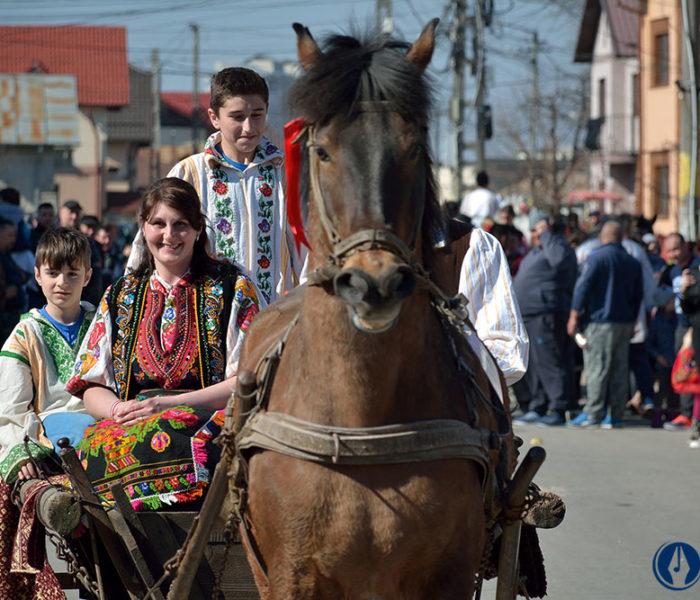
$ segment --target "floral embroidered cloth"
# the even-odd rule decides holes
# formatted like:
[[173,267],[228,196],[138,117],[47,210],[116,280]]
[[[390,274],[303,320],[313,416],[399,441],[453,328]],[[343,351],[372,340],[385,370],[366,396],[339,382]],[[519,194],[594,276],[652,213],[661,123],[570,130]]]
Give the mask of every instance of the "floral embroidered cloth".
[[220,457],[220,449],[212,442],[220,431],[224,421],[224,412],[178,406],[164,411],[128,428],[109,420],[102,420],[87,429],[83,441],[75,448],[101,502],[109,505],[114,499],[108,486],[117,481],[121,483],[135,510],[155,510],[167,505],[196,501],[201,498]]
[[[20,468],[29,460],[27,449],[36,458],[41,459],[53,453],[53,446],[44,433],[42,420],[49,415],[61,412],[85,412],[82,400],[66,392],[66,385],[71,375],[79,346],[87,331],[95,311],[93,306],[84,302],[85,315],[75,344],[72,348],[51,323],[36,308],[24,314],[3,346],[0,355],[0,476],[10,483],[14,481]],[[25,447],[24,440],[26,435],[32,441]]]
[[[65,596],[46,556],[46,543],[43,535],[36,531],[38,525],[34,522],[32,506],[21,515],[19,509],[11,502],[11,489],[0,477],[0,598],[15,600],[65,600]],[[36,485],[45,485],[43,481]],[[21,560],[18,565],[18,558],[28,560]]]
[[[217,148],[221,140],[221,132],[216,132],[207,139],[204,152],[187,157],[172,168],[168,175],[188,181],[198,192],[202,205],[202,212],[207,216],[210,227],[208,232],[214,254],[219,258],[240,265],[256,285],[265,303],[271,302],[296,285],[301,267],[287,224],[286,205],[281,168],[284,159],[279,149],[266,138],[262,139],[250,164],[242,171],[229,163]],[[143,245],[142,235],[138,233],[126,268],[132,269],[138,264]]]
[[[66,386],[73,394],[81,394],[89,385],[97,384],[110,388],[123,400],[146,397],[153,394],[168,395],[206,387],[235,375],[241,345],[251,319],[258,311],[257,297],[252,282],[233,265],[212,262],[206,276],[195,278],[188,273],[171,287],[155,273],[139,277],[129,275],[117,281],[105,293],[96,316],[80,348],[73,376]],[[109,486],[116,481],[121,482],[135,510],[151,510],[172,504],[195,501],[202,497],[219,456],[219,448],[212,443],[223,423],[223,412],[178,405],[127,428],[109,419],[100,421],[88,428],[77,450],[96,492],[105,504],[113,501]]]
[[[221,263],[213,266],[213,274],[194,283],[188,274],[173,286],[167,286],[156,273],[143,277],[125,276],[107,289],[91,327],[79,351],[73,375],[66,387],[74,394],[80,394],[89,384],[98,384],[110,388],[123,400],[134,398],[140,391],[158,388],[169,390],[201,388],[234,376],[244,335],[252,318],[259,311],[256,292],[249,279],[234,266]],[[163,335],[162,329],[173,329],[170,334]],[[172,346],[168,340],[171,335],[173,340]]]

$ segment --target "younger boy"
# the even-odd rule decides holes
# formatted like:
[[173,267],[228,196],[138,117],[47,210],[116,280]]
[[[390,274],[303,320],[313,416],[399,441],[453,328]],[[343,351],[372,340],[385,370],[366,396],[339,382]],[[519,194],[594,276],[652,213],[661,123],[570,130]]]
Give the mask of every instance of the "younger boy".
[[[260,291],[266,302],[271,302],[296,284],[294,245],[288,236],[282,171],[283,156],[279,149],[263,136],[266,123],[269,95],[267,84],[256,72],[246,68],[226,68],[214,75],[211,81],[209,119],[217,131],[206,140],[203,152],[189,156],[175,165],[167,175],[187,180],[198,192],[202,205],[202,211],[208,218],[212,230],[209,236],[213,243],[213,251],[218,258],[241,265]],[[126,268],[133,268],[139,257],[140,233]]]
[[[11,485],[15,480],[35,478],[38,474],[29,454],[38,462],[46,458],[53,452],[53,445],[49,438],[70,437],[58,413],[85,413],[82,401],[66,392],[65,385],[72,373],[76,353],[92,319],[94,306],[80,301],[82,290],[88,284],[91,274],[90,264],[91,252],[89,243],[85,235],[76,230],[64,227],[46,231],[37,245],[34,275],[47,300],[43,309],[33,309],[23,315],[0,351],[0,479]],[[30,440],[25,445],[25,435]]]

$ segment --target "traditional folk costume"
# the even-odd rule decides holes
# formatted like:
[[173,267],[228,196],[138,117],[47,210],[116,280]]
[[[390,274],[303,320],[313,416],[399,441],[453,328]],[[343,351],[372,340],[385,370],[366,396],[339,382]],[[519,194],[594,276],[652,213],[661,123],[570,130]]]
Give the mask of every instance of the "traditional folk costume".
[[[171,287],[155,273],[138,277],[131,274],[119,280],[106,291],[96,316],[79,352],[73,376],[67,387],[72,393],[80,394],[90,385],[95,384],[110,388],[122,400],[141,399],[154,395],[168,395],[208,387],[235,375],[242,341],[251,319],[259,310],[254,285],[238,268],[226,263],[211,263],[209,274],[196,280],[188,273]],[[157,509],[164,505],[200,500],[219,457],[219,449],[211,443],[223,426],[224,412],[181,405],[170,408],[127,428],[109,419],[99,421],[87,430],[77,450],[97,493],[105,503],[111,502],[110,483],[120,481],[135,510]]]
[[[91,304],[83,303],[83,319],[73,346],[62,336],[51,322],[36,308],[24,314],[3,346],[0,355],[0,475],[6,482],[14,482],[19,471],[30,459],[28,452],[36,459],[41,460],[53,454],[53,446],[45,434],[42,422],[48,415],[64,412],[75,413],[86,413],[82,400],[66,392],[66,384],[71,377],[77,351],[88,329],[95,311]],[[24,445],[25,435],[32,441]]]
[[[53,446],[47,435],[42,421],[63,412],[85,414],[85,409],[81,400],[67,392],[65,386],[72,373],[76,353],[94,315],[94,306],[83,303],[83,317],[72,345],[39,310],[34,309],[23,315],[0,351],[0,598],[52,600],[65,597],[45,555],[45,542],[42,528],[35,522],[33,505],[25,505],[21,512],[12,504],[10,483],[16,481],[20,468],[30,461],[30,456],[37,460],[45,459],[53,453]],[[45,485],[43,481],[34,486]]]
[[[209,238],[212,242],[212,252],[220,259],[240,265],[255,284],[265,303],[274,302],[284,291],[292,289],[298,282],[297,274],[301,269],[287,227],[286,203],[281,168],[284,158],[279,149],[264,137],[258,145],[251,163],[243,170],[228,161],[221,151],[221,132],[216,132],[208,138],[203,152],[185,158],[172,168],[168,176],[183,179],[192,185],[200,197],[203,212],[207,217]],[[138,232],[126,269],[133,269],[139,262],[143,246],[143,236]]]

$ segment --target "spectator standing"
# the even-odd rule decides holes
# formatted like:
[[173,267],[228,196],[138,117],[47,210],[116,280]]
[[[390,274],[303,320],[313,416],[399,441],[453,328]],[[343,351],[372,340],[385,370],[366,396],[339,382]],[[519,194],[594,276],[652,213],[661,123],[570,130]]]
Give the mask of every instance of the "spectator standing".
[[484,171],[479,171],[476,176],[476,181],[477,187],[473,190],[465,195],[460,206],[460,213],[470,218],[474,227],[481,227],[483,223],[486,219],[495,220],[500,203],[500,198],[489,189],[489,179],[488,174]]
[[[700,265],[700,258],[692,253],[682,234],[675,232],[665,237],[663,244],[664,253],[668,262],[668,267],[660,274],[659,285],[671,288],[675,295],[675,308],[678,319],[675,335],[675,351],[678,352],[682,344],[683,338],[690,325],[687,315],[683,312],[680,299],[683,274],[686,270],[692,275]],[[691,425],[691,416],[693,401],[692,394],[680,394],[680,413],[676,415],[670,415],[671,419],[666,421],[663,426],[665,430],[676,431],[687,431]]]
[[659,240],[651,233],[645,233],[642,237],[642,241],[657,284],[658,284],[661,275],[668,265],[661,255]]
[[0,315],[0,343],[4,342],[18,322],[21,314],[27,310],[27,300],[25,286],[28,277],[16,264],[12,257],[11,252],[17,238],[17,226],[11,221],[0,218],[0,260],[5,276],[6,283],[5,290],[5,304],[4,309]]
[[36,252],[38,242],[42,234],[55,226],[56,217],[55,210],[52,204],[48,203],[41,203],[38,208],[35,219],[35,225],[30,231],[30,248],[33,254]]
[[[101,274],[101,253],[99,247],[92,238],[88,235],[91,251],[91,265],[92,275],[88,284],[83,290],[82,299],[94,305],[99,303],[103,290]],[[68,200],[63,204],[59,210],[59,226],[82,230],[81,226],[82,206],[75,200]]]
[[546,426],[565,425],[565,412],[569,406],[573,372],[573,358],[566,328],[577,272],[576,253],[566,242],[560,233],[552,230],[547,219],[543,219],[536,223],[531,232],[532,249],[523,258],[513,282],[515,292],[530,342],[530,352],[528,368],[524,378],[529,394],[529,402],[526,413],[514,421],[518,423],[535,423]]
[[124,270],[124,262],[122,254],[118,251],[114,244],[108,227],[104,225],[99,225],[94,236],[95,241],[99,245],[102,256],[102,279],[104,287],[110,285],[120,277]]
[[671,289],[663,287],[659,287],[655,290],[653,299],[657,309],[650,323],[647,341],[647,349],[653,365],[655,378],[658,382],[659,391],[654,400],[654,409],[651,421],[651,427],[656,428],[662,427],[663,423],[664,406],[667,414],[678,415],[679,399],[671,385],[671,371],[676,355],[674,341],[678,318],[675,311],[675,295]]
[[29,229],[24,220],[25,216],[23,211],[20,206],[20,195],[18,190],[12,187],[8,187],[0,190],[0,217],[13,222],[17,228],[17,238],[13,250],[16,251],[29,249]]
[[64,227],[69,227],[75,229],[79,229],[79,223],[82,211],[81,205],[75,200],[68,200],[63,204],[59,210],[59,226]]
[[[601,227],[600,236],[601,247],[590,253],[575,286],[567,330],[571,338],[582,329],[588,344],[584,352],[584,362],[587,378],[587,401],[583,412],[569,423],[570,426],[579,427],[599,426],[610,429],[620,427],[629,385],[629,344],[633,331],[633,325],[637,317],[643,292],[642,267],[622,246],[622,228],[616,221],[608,221]],[[607,416],[605,412],[606,397],[609,401]]]

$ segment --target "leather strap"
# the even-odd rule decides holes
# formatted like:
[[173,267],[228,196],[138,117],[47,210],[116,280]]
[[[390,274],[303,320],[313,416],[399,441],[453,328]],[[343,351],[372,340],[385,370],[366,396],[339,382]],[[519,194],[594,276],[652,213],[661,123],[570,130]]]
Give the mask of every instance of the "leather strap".
[[441,459],[458,458],[478,461],[488,472],[490,466],[489,450],[497,448],[500,443],[498,435],[481,428],[477,429],[462,421],[449,419],[430,420],[368,428],[348,428],[324,426],[280,413],[261,411],[251,416],[236,439],[236,445],[239,450],[261,448],[308,461],[331,464],[349,465],[385,464],[415,462]]

